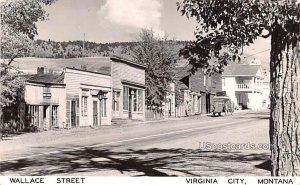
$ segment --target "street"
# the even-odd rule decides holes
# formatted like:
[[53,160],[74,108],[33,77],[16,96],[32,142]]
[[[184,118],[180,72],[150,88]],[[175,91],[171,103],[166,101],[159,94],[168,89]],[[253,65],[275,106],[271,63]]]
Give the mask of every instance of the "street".
[[104,176],[201,176],[231,176],[235,175],[256,176],[269,176],[268,166],[269,148],[203,148],[207,143],[211,146],[219,146],[228,144],[241,145],[265,146],[269,144],[268,128],[269,112],[246,111],[230,115],[218,117],[204,116],[196,116],[175,120],[161,121],[145,123],[137,123],[96,128],[85,128],[66,130],[53,130],[36,133],[30,133],[6,138],[6,140],[0,142],[0,152],[1,162],[0,171],[2,175],[81,175]]

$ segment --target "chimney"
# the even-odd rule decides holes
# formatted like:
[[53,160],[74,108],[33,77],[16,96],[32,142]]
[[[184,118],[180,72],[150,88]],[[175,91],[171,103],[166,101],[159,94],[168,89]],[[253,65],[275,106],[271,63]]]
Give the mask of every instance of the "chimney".
[[87,69],[87,65],[81,65],[81,69],[86,71]]
[[44,67],[38,67],[37,70],[37,74],[44,74],[45,72],[45,71]]

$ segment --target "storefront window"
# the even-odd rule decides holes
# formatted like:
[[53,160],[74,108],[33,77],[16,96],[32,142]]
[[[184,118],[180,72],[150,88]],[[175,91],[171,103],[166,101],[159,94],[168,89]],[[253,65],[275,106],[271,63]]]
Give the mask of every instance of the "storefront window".
[[83,96],[82,97],[81,101],[82,99],[81,104],[81,115],[86,117],[87,115],[87,98],[89,97]]
[[128,110],[128,109],[129,101],[128,103],[129,99],[129,92],[128,94],[129,88],[127,87],[123,87],[123,110]]
[[107,117],[107,101],[106,103],[107,99],[102,99],[101,102],[101,117]]
[[113,98],[112,107],[114,111],[119,111],[119,103],[120,99],[119,101],[120,97],[120,92],[114,91],[113,94]]
[[132,94],[133,104],[133,111],[135,111],[136,113],[137,109],[137,90],[133,89],[130,91],[132,91],[131,96]]
[[[126,110],[131,110],[135,112],[139,112],[143,111],[144,101],[144,96],[143,94],[144,90],[142,89],[131,88],[127,87],[123,87],[123,109]],[[133,107],[128,107],[131,106]]]
[[143,97],[143,91],[144,90],[140,89],[138,91],[138,111],[143,111],[144,98]]

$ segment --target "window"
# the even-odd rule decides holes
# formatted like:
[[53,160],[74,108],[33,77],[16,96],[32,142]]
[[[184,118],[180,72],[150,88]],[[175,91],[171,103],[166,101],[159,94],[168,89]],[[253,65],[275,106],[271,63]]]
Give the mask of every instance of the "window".
[[58,126],[58,106],[52,106],[52,112],[51,110],[52,116],[51,117],[52,119],[51,124],[52,122],[52,126]]
[[40,115],[39,106],[33,105],[27,105],[26,108],[26,115],[27,121],[28,121],[30,125],[39,126],[39,121]]
[[81,104],[81,115],[86,117],[87,115],[87,98],[89,97],[83,96],[82,95]]
[[128,110],[128,109],[129,101],[128,103],[129,99],[129,92],[128,94],[129,88],[127,87],[123,87],[123,110]]
[[43,98],[46,99],[50,99],[51,97],[51,88],[49,87],[43,87]]
[[143,111],[143,104],[144,100],[143,95],[143,91],[144,90],[140,89],[138,91],[138,111]]
[[132,97],[133,101],[133,111],[135,111],[136,113],[137,109],[137,90],[132,89],[131,92]]
[[119,101],[120,97],[120,92],[114,91],[113,94],[113,98],[112,107],[113,111],[119,111],[119,103],[120,99]]
[[106,103],[107,99],[102,99],[100,103],[101,103],[101,117],[107,117],[107,114],[106,105],[107,107]]
[[204,75],[204,80],[203,81],[205,87],[206,85],[206,75]]
[[144,103],[144,96],[143,94],[144,90],[140,89],[125,87],[123,87],[123,110],[129,110],[129,106],[132,106],[132,111],[137,112],[143,111]]

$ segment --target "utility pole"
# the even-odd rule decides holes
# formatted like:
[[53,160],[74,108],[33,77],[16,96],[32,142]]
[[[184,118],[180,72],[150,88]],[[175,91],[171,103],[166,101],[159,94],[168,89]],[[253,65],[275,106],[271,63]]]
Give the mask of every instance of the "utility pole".
[[83,47],[83,58],[85,55],[85,32],[84,34]]

